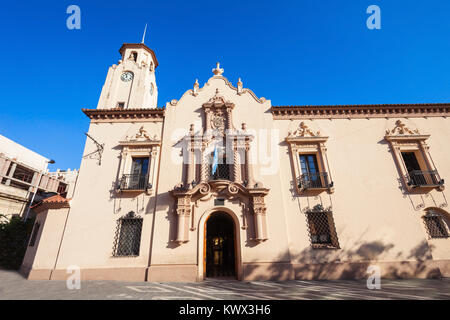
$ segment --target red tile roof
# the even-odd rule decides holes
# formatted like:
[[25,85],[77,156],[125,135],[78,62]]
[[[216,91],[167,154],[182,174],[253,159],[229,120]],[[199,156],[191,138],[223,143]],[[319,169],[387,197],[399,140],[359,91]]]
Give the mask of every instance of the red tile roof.
[[71,200],[64,197],[63,197],[59,194],[52,196],[44,199],[40,202],[32,206],[31,205],[31,209],[39,209],[38,212],[40,212],[46,209],[51,209],[68,208],[70,207],[69,200]]

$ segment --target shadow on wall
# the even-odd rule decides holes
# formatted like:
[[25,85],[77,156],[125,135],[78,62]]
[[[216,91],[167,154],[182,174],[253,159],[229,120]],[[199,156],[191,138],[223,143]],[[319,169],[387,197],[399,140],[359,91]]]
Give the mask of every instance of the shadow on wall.
[[[384,244],[380,241],[371,242],[358,244],[353,248],[345,250],[341,249],[320,249],[306,248],[297,255],[291,255],[291,262],[294,267],[295,278],[303,280],[348,279],[365,279],[371,275],[367,272],[367,268],[372,265],[381,267],[381,276],[384,278],[392,278],[396,279],[409,278],[426,278],[439,279],[442,277],[439,268],[432,264],[431,247],[425,240],[406,254],[399,252],[397,258],[404,257],[408,260],[400,260],[397,262],[386,262],[382,260],[381,255],[394,248],[394,244]],[[252,264],[245,266],[245,278],[254,280],[273,279],[286,280],[292,278],[292,271],[285,267],[280,267],[280,262],[273,262],[265,270],[263,274],[257,265]],[[289,254],[284,252],[277,257],[277,261],[285,261]]]

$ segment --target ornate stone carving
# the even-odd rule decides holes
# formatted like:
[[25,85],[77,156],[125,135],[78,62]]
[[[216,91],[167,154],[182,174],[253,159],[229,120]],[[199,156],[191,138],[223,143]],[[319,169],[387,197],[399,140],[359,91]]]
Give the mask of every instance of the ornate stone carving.
[[217,87],[215,94],[208,102],[211,103],[218,103],[225,104],[226,102],[225,98],[221,95],[219,94],[219,90]]
[[192,94],[193,96],[197,96],[199,91],[199,86],[198,79],[196,79],[196,80],[193,87]]
[[386,135],[395,135],[393,134],[402,135],[417,135],[419,134],[419,130],[418,129],[412,130],[408,128],[405,124],[403,124],[401,120],[397,120],[395,123],[395,125],[394,129],[390,130],[386,130]]
[[211,125],[212,129],[216,129],[220,131],[223,131],[225,127],[225,120],[223,116],[219,114],[216,114],[212,116],[211,121]]
[[[180,243],[184,243],[188,241],[189,218],[192,213],[192,205],[199,201],[205,201],[218,196],[228,199],[238,200],[242,203],[247,203],[250,210],[249,213],[254,215],[253,221],[255,236],[250,238],[258,242],[267,240],[266,223],[266,207],[264,199],[270,190],[261,187],[250,189],[239,183],[222,180],[217,180],[198,184],[192,188],[184,188],[180,185],[176,186],[170,193],[175,197],[177,205],[176,210],[178,221],[178,230],[176,242]],[[243,219],[245,219],[245,210],[243,209]],[[246,222],[244,220],[241,225],[246,226]],[[243,208],[247,208],[244,204]]]
[[218,62],[217,61],[216,68],[213,68],[212,71],[215,76],[220,76],[224,73],[224,69],[222,68],[220,68],[220,63]]
[[288,138],[293,137],[304,137],[308,136],[313,137],[320,136],[320,131],[318,131],[315,133],[303,122],[301,122],[298,128],[294,131],[293,132],[289,131],[288,134]]

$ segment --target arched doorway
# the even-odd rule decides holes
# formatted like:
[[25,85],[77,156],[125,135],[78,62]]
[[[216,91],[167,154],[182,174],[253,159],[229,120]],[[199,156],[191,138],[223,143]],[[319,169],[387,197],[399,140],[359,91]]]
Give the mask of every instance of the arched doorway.
[[236,277],[236,252],[235,229],[234,222],[231,216],[223,212],[215,212],[210,215],[205,223],[204,274],[207,277]]

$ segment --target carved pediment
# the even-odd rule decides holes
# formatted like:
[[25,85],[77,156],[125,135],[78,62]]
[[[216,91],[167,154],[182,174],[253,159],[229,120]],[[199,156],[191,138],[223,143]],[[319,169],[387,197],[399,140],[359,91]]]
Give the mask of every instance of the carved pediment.
[[232,103],[228,101],[223,97],[225,96],[220,95],[219,90],[220,89],[216,89],[215,94],[215,95],[208,100],[207,105],[223,105],[227,104],[228,105],[232,105]]
[[418,135],[420,134],[418,129],[416,129],[412,130],[405,125],[401,120],[397,120],[395,123],[395,127],[391,130],[386,130],[386,135]]
[[298,128],[294,131],[293,132],[291,131],[288,132],[288,138],[305,137],[313,137],[320,136],[320,131],[314,132],[303,122],[301,122]]
[[190,189],[184,188],[182,184],[177,185],[172,192],[173,195],[178,198],[187,196],[191,198],[196,198],[200,199],[206,197],[208,198],[213,195],[218,195],[223,196],[227,198],[242,197],[248,198],[257,195],[263,196],[268,195],[269,189],[263,188],[262,187],[250,189],[239,183],[233,182],[226,180],[214,180],[206,183],[201,183]]
[[136,134],[134,134],[130,136],[126,136],[124,140],[119,142],[120,145],[159,145],[161,142],[157,135],[156,134],[152,136],[145,130],[143,126],[141,126]]
[[296,130],[288,132],[288,136],[286,137],[286,141],[292,144],[298,144],[313,143],[315,144],[324,142],[329,138],[321,135],[320,131],[314,131],[307,126],[304,122],[301,122]]
[[418,129],[411,129],[406,126],[400,119],[395,122],[395,127],[391,130],[386,130],[385,139],[392,142],[397,143],[401,143],[403,144],[409,141],[424,141],[429,138],[429,135],[421,135]]

